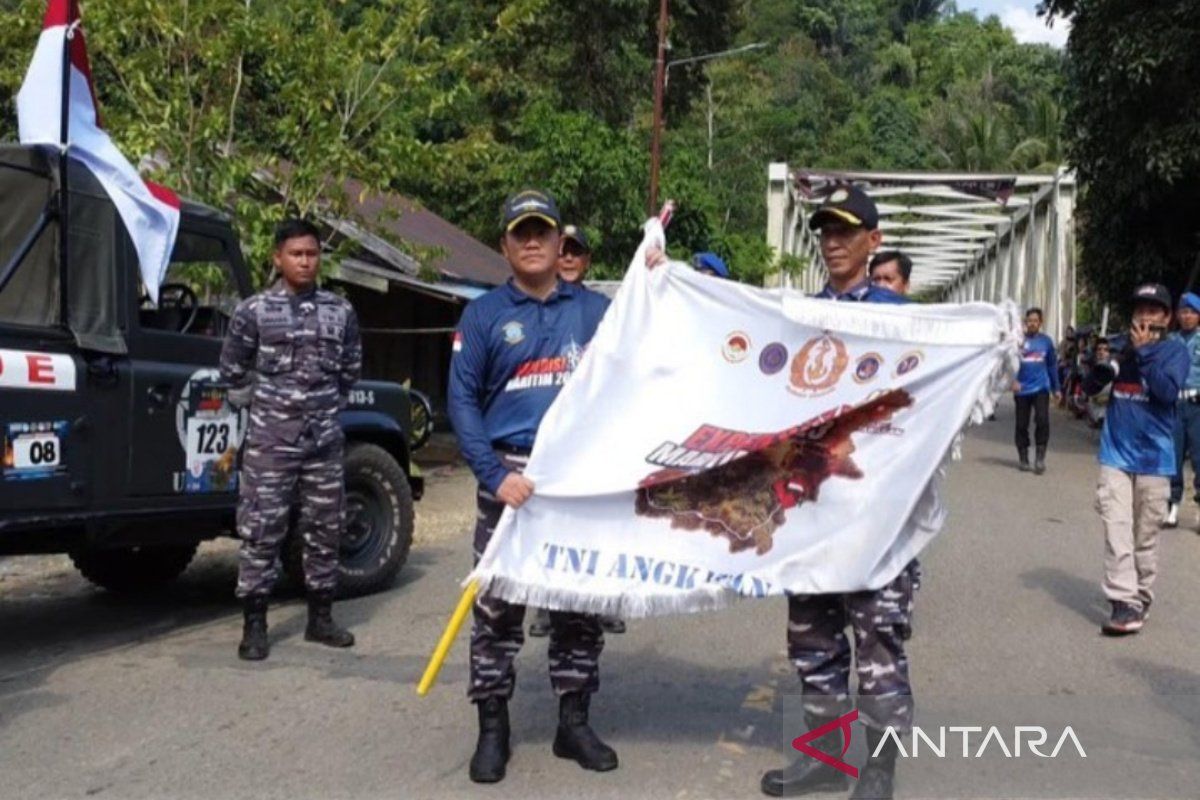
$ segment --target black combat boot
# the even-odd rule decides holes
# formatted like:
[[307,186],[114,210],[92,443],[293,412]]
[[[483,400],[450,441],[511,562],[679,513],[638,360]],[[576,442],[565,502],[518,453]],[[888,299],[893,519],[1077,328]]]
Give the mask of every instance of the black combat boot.
[[1028,449],[1018,449],[1019,461],[1019,469],[1023,472],[1029,472],[1031,468],[1029,460]]
[[867,727],[868,750],[871,755],[862,771],[850,800],[889,800],[893,798],[895,769],[898,752],[894,735],[885,739],[883,731]]
[[1036,449],[1036,456],[1034,466],[1034,473],[1040,475],[1045,472],[1046,468],[1045,464],[1046,448],[1045,446],[1038,446]]
[[[764,794],[776,797],[794,797],[814,792],[844,790],[848,787],[848,775],[808,755],[801,753],[792,764],[781,769],[770,770],[763,774],[760,785]],[[842,754],[842,736],[840,728],[836,735],[832,732],[809,743],[814,749],[839,759]],[[809,730],[813,730],[832,721],[832,719],[805,713],[805,720]]]
[[310,592],[308,600],[308,621],[305,633],[305,640],[340,648],[351,647],[355,642],[353,634],[337,625],[333,620],[331,612],[333,600],[333,591]]
[[561,696],[559,722],[552,752],[560,758],[572,759],[585,769],[602,772],[617,769],[618,759],[614,750],[602,742],[588,724],[588,715],[590,695],[584,692],[573,692]]
[[478,783],[493,783],[501,781],[505,776],[507,763],[511,755],[510,744],[510,730],[506,699],[499,697],[490,697],[477,703],[479,722],[479,735],[475,751],[469,764],[469,776],[472,781]]
[[267,616],[268,596],[252,596],[244,598],[244,621],[243,636],[238,648],[238,654],[241,659],[254,661],[267,659],[269,652],[269,644],[267,632]]

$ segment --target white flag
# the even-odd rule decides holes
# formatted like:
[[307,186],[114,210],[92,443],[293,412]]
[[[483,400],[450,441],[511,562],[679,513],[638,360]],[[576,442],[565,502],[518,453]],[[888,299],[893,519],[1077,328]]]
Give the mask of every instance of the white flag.
[[63,108],[62,99],[64,47],[69,48],[68,155],[85,165],[97,178],[116,207],[137,251],[142,278],[152,299],[157,302],[158,290],[168,266],[178,227],[180,203],[175,193],[163,186],[143,180],[101,127],[77,0],[49,0],[42,32],[17,100],[20,141],[24,144],[60,146]]
[[[981,420],[1010,382],[1021,333],[1014,305],[875,305],[810,299],[789,290],[764,290],[704,276],[676,263],[650,272],[644,267],[644,242],[582,362],[542,422],[526,473],[536,486],[534,496],[517,511],[506,510],[474,574],[482,590],[510,601],[550,608],[637,616],[718,607],[736,596],[848,592],[882,587],[895,578],[938,532],[945,516],[936,491],[942,467],[968,420]],[[652,220],[646,241],[662,236]]]

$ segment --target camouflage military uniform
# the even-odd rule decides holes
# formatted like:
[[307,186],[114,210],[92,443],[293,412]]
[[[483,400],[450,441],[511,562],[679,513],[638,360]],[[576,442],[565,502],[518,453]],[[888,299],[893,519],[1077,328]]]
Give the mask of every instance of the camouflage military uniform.
[[293,506],[299,503],[298,528],[304,542],[303,561],[306,586],[310,592],[332,591],[336,584],[339,544],[344,521],[343,434],[336,419],[361,371],[361,345],[355,313],[347,301],[327,291],[315,290],[293,295],[281,283],[242,302],[235,311],[219,362],[223,379],[235,386],[252,385],[249,428],[243,447],[237,526],[242,541],[237,597],[267,596],[277,578],[280,548],[288,532]]
[[899,730],[911,729],[913,710],[909,668],[903,642],[911,636],[911,618],[914,593],[919,586],[920,568],[915,559],[888,585],[878,590],[842,594],[798,595],[788,597],[788,656],[798,670],[803,689],[805,710],[821,717],[838,716],[847,709],[850,690],[851,648],[845,629],[850,626],[854,635],[860,700],[859,710],[866,723],[881,729],[892,726]]
[[[514,660],[523,643],[525,607],[487,596],[480,596],[475,603],[470,649],[470,683],[467,696],[474,702],[493,696],[511,697],[515,687]],[[575,692],[595,693],[599,688],[598,662],[604,643],[600,620],[597,616],[568,612],[550,611],[551,629],[548,653],[551,684],[557,696]],[[483,487],[477,489],[478,516],[474,536],[474,557],[476,564],[484,552],[505,506]],[[498,453],[507,469],[522,472],[527,458],[517,455]]]

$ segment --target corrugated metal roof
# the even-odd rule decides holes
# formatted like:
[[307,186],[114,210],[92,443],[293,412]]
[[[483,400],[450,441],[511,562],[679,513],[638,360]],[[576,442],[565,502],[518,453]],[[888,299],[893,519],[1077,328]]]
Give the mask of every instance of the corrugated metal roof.
[[347,181],[345,190],[358,215],[375,230],[422,247],[437,248],[446,251],[428,265],[451,281],[497,287],[510,276],[510,268],[502,255],[443,218],[420,206],[418,202],[395,193],[364,193],[363,187],[358,181]]

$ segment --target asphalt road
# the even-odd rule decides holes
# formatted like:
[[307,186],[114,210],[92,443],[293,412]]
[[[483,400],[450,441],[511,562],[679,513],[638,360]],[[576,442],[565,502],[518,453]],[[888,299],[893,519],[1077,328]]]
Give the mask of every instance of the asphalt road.
[[[211,546],[169,593],[127,601],[91,589],[55,559],[0,562],[0,798],[522,798],[753,798],[761,770],[780,764],[788,741],[803,731],[786,712],[797,686],[784,657],[784,605],[780,600],[748,602],[721,613],[633,621],[626,636],[610,636],[592,721],[622,757],[618,772],[589,774],[549,753],[557,711],[545,675],[545,639],[527,643],[512,712],[516,748],[506,781],[494,787],[475,787],[465,774],[475,735],[474,709],[465,702],[465,647],[461,638],[432,695],[420,700],[413,690],[469,566],[470,482],[462,471],[435,475],[420,513],[418,543],[396,589],[338,605],[337,614],[359,637],[354,650],[337,652],[302,642],[304,610],[298,597],[285,598],[271,613],[273,650],[270,660],[253,666],[235,659],[241,617],[232,597],[236,566],[228,543]],[[1140,636],[1113,641],[1097,634],[1107,609],[1099,589],[1103,538],[1092,506],[1095,436],[1056,413],[1049,473],[1041,478],[1016,472],[1011,443],[1011,408],[971,435],[949,482],[950,524],[924,556],[925,574],[910,651],[918,701],[987,697],[1087,704],[1102,717],[1128,716],[1118,699],[1153,706],[1159,716],[1144,727],[1170,738],[1178,751],[1200,753],[1200,716],[1187,701],[1199,695],[1200,539],[1194,506],[1184,513],[1185,527],[1165,533],[1155,615]],[[1197,797],[1200,790],[1181,761],[1141,751],[1135,743],[1091,750],[1088,770],[1129,755],[1132,769],[1155,766],[1134,792],[1109,785],[1086,790],[1096,796]],[[1048,784],[1028,797],[1082,796]]]

